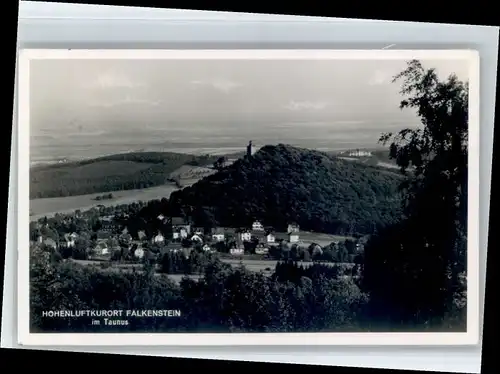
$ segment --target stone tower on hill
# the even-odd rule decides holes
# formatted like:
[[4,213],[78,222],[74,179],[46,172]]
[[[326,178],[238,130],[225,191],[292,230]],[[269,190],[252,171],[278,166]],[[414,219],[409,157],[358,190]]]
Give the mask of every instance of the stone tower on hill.
[[247,146],[247,152],[246,154],[249,159],[255,152],[255,150],[252,144],[252,141],[249,141],[249,144]]

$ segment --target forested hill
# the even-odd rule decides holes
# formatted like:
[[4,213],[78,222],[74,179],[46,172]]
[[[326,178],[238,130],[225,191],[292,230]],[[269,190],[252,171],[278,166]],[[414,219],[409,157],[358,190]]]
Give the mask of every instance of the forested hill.
[[372,233],[374,229],[397,220],[400,215],[400,196],[397,190],[401,177],[398,173],[340,159],[322,152],[298,148],[281,144],[276,146],[265,146],[249,159],[242,159],[216,173],[201,180],[192,186],[172,193],[169,204],[171,213],[191,216],[195,224],[202,226],[212,226],[216,224],[224,226],[233,226],[247,225],[256,218],[265,224],[280,230],[289,222],[297,222],[301,229],[336,234],[356,233],[361,234]]

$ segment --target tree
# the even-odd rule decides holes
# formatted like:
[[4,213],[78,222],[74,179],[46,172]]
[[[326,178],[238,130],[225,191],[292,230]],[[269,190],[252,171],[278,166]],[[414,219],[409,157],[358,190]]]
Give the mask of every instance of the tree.
[[220,157],[215,161],[213,165],[216,170],[221,170],[224,166],[227,160],[228,159],[224,156]]
[[[401,223],[381,231],[370,240],[365,248],[363,284],[371,293],[372,312],[400,322],[404,321],[413,324],[429,324],[433,322],[441,325],[453,302],[454,295],[461,291],[459,275],[465,273],[467,190],[468,86],[453,75],[441,82],[434,69],[425,69],[418,60],[409,61],[407,69],[396,76],[393,82],[402,81],[401,94],[406,98],[401,101],[400,108],[414,108],[421,121],[421,127],[414,129],[404,129],[395,134],[383,134],[379,140],[384,144],[390,143],[390,158],[395,160],[406,177],[401,187],[406,197],[403,208],[404,218]],[[389,310],[393,311],[387,316]]]
[[356,252],[356,244],[353,240],[347,239],[346,239],[344,243],[345,246],[349,255],[357,253]]

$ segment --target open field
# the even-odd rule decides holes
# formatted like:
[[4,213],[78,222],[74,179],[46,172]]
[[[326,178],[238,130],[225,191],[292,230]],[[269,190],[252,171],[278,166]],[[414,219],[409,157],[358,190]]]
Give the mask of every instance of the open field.
[[94,200],[98,196],[102,196],[102,193],[97,193],[85,195],[62,197],[34,199],[30,201],[30,210],[32,214],[29,220],[34,221],[45,216],[52,216],[57,213],[70,213],[78,209],[83,210],[90,209],[99,205],[110,206],[125,204],[130,204],[137,201],[145,201],[164,198],[168,198],[172,192],[179,189],[173,183],[150,188],[120,191],[112,191],[114,198],[105,200]]
[[184,165],[172,172],[168,177],[173,180],[182,188],[193,185],[201,179],[217,172],[213,167],[204,167],[188,165]]
[[173,171],[170,175],[171,178],[188,179],[198,178],[202,178],[208,175],[211,175],[217,171],[211,167],[205,167],[186,165],[184,165],[179,168]]

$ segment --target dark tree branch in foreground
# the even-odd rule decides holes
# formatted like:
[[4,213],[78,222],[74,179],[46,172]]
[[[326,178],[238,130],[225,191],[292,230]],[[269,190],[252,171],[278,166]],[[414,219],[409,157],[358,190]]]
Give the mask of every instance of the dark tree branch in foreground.
[[365,260],[364,284],[371,294],[371,303],[376,314],[400,321],[409,321],[427,324],[440,323],[457,309],[465,293],[461,277],[466,271],[467,163],[468,105],[468,84],[459,81],[454,74],[444,81],[440,81],[434,69],[426,70],[419,61],[409,61],[407,68],[393,79],[402,82],[401,93],[405,98],[399,107],[416,109],[422,126],[416,129],[403,129],[396,134],[388,133],[381,136],[380,141],[384,144],[390,143],[390,155],[407,175],[402,187],[406,193],[404,204],[405,220],[396,226],[386,230],[372,240],[366,247]]

